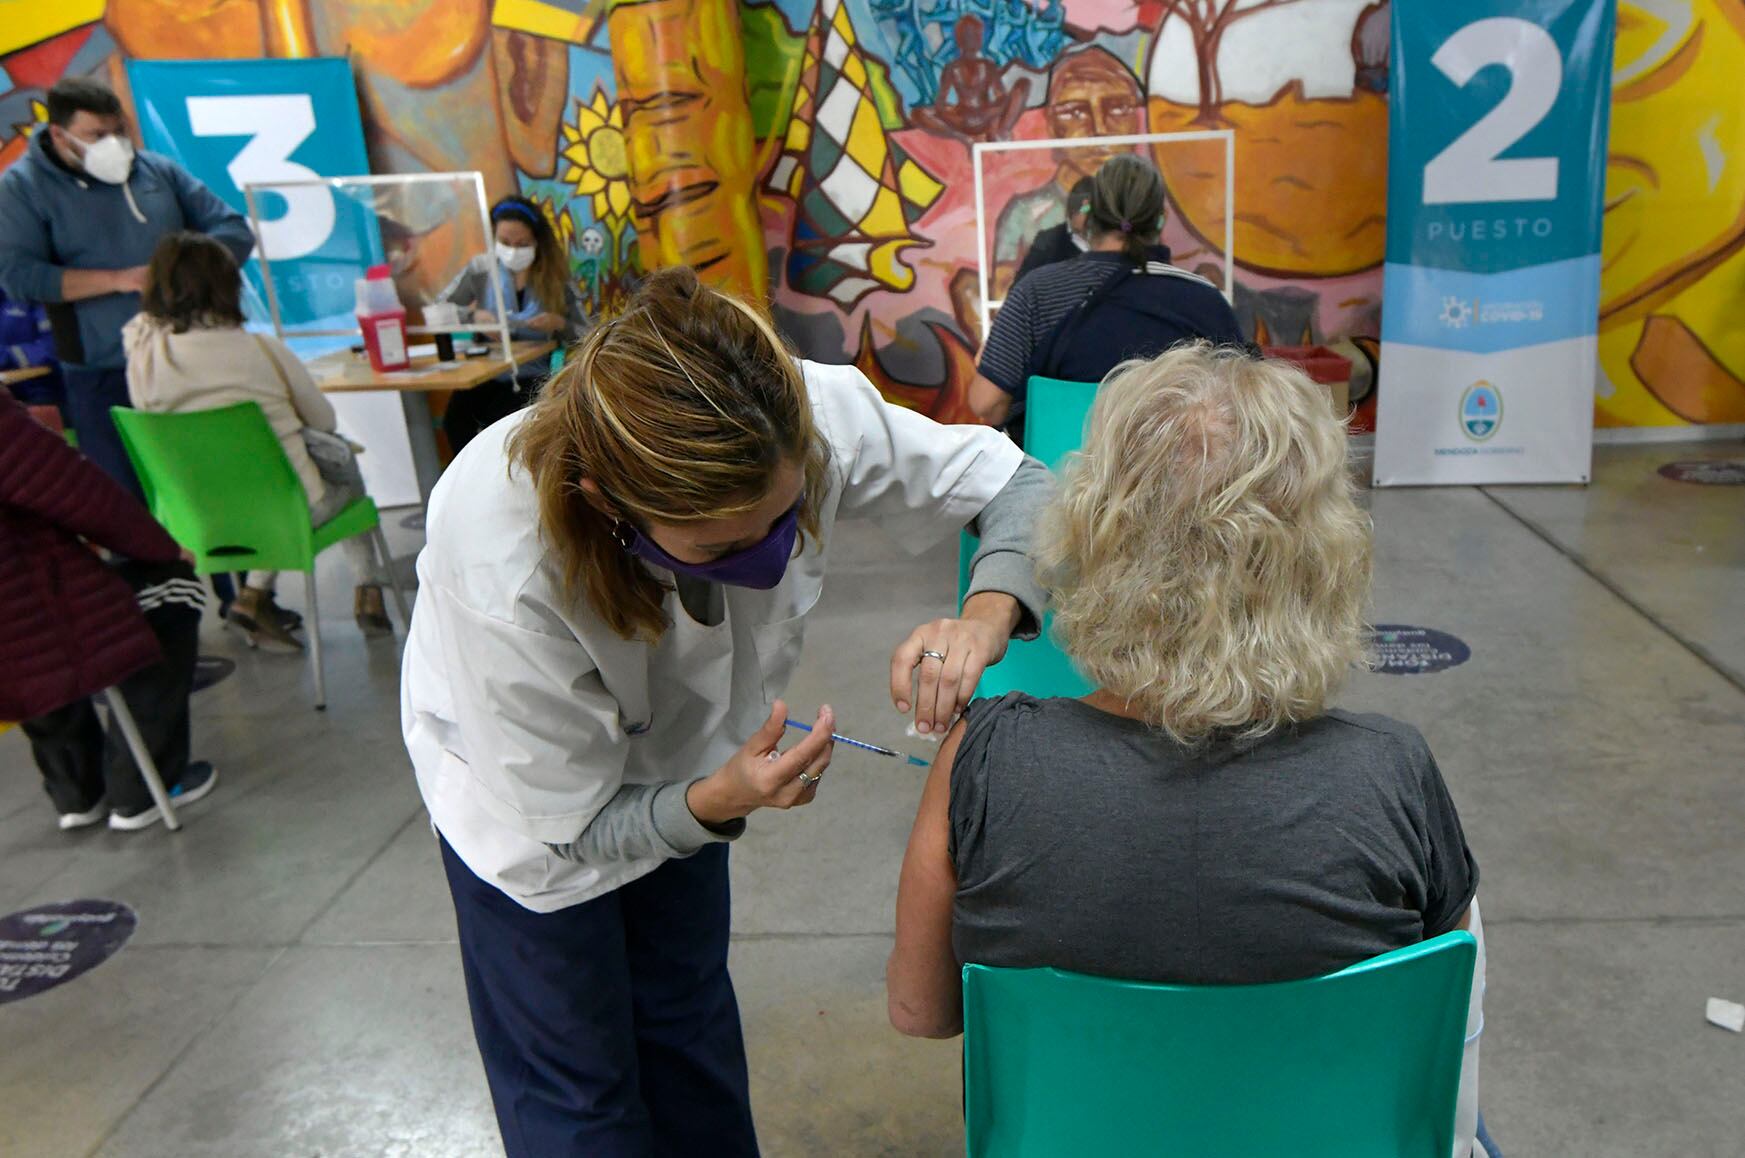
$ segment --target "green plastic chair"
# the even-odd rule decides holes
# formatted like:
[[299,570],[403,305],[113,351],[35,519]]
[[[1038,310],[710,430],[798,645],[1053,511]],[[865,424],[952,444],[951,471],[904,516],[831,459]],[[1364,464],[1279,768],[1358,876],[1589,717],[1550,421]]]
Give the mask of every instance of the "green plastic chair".
[[[1026,428],[1027,452],[1055,471],[1060,471],[1068,455],[1082,446],[1090,409],[1099,385],[1034,376],[1027,381]],[[1040,637],[1030,641],[1012,640],[1002,661],[985,671],[976,693],[982,697],[998,697],[1015,690],[1038,697],[1081,697],[1095,689],[1051,638],[1053,615],[1046,615]],[[971,561],[980,541],[966,530],[960,543],[960,606],[968,590]]]
[[1451,1151],[1476,942],[1468,932],[1453,932],[1314,979],[1253,986],[1201,987],[1128,982],[1045,969],[1009,970],[971,964],[964,967],[964,1056],[967,1154],[972,1158],[1057,1158],[1061,1155],[1179,1156],[1194,1158],[1447,1158]]
[[[312,526],[306,492],[257,402],[246,402],[216,409],[176,414],[155,414],[116,406],[110,411],[156,518],[196,558],[195,569],[199,574],[254,569],[304,572],[316,710],[326,709],[319,612],[314,571],[316,555],[348,537],[369,533],[384,567],[392,576],[392,563],[375,504],[368,496],[355,500],[319,527]],[[406,604],[397,583],[389,583],[403,624],[410,624]]]

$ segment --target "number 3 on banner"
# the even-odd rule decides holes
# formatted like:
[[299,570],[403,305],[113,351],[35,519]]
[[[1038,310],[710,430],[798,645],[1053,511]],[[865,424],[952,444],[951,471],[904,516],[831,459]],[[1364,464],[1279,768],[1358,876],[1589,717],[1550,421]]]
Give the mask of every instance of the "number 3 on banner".
[[[248,137],[248,141],[227,166],[228,175],[239,189],[245,184],[321,179],[315,170],[289,159],[291,154],[316,131],[316,122],[312,99],[307,94],[189,97],[186,101],[192,132],[199,137]],[[274,191],[287,206],[282,216],[260,222],[259,243],[270,260],[290,260],[310,254],[325,244],[332,232],[337,213],[331,192],[327,188],[313,186]]]
[[1516,18],[1489,18],[1467,25],[1444,42],[1430,61],[1457,86],[1463,87],[1485,67],[1500,64],[1510,71],[1510,88],[1495,107],[1424,166],[1423,203],[1428,204],[1554,200],[1557,194],[1559,160],[1555,157],[1502,158],[1498,156],[1534,129],[1553,108],[1562,85],[1563,61],[1555,40],[1541,26]]

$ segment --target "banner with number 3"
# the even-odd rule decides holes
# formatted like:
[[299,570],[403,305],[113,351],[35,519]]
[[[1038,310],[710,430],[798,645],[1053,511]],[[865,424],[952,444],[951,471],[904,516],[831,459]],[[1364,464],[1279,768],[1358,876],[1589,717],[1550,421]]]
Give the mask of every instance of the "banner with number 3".
[[1603,189],[1614,11],[1614,0],[1468,0],[1457,5],[1408,0],[1393,5],[1386,255],[1382,324],[1382,382],[1377,419],[1375,481],[1377,485],[1587,482],[1591,463]]
[[[341,58],[282,60],[130,61],[127,68],[142,139],[147,148],[174,158],[236,210],[248,214],[241,186],[253,182],[297,181],[370,172],[350,62]],[[365,213],[356,203],[338,201],[327,187],[309,186],[276,194],[277,205],[262,206],[264,221],[258,241],[273,263],[282,322],[294,326],[352,312],[355,280],[370,259],[356,240],[372,232],[338,220],[341,213]],[[246,265],[250,321],[269,320],[257,260]]]

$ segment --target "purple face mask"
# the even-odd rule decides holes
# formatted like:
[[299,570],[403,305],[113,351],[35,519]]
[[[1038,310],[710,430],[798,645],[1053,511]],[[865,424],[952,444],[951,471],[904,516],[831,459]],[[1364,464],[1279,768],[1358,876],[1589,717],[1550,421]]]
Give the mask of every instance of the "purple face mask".
[[757,544],[706,563],[697,564],[678,561],[632,525],[622,522],[615,530],[621,546],[637,557],[673,572],[709,582],[761,590],[773,589],[783,578],[797,538],[799,504],[795,504],[774,526],[768,536]]

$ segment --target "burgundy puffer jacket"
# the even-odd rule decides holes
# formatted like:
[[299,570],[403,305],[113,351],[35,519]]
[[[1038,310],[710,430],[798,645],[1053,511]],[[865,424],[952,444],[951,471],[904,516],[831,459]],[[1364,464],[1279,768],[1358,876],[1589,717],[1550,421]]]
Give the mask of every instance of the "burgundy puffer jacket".
[[179,546],[132,496],[56,434],[39,424],[10,393],[0,386],[0,720],[26,720],[100,691],[161,658],[161,651],[129,587],[80,541],[81,537],[130,558],[167,564],[180,558]]

